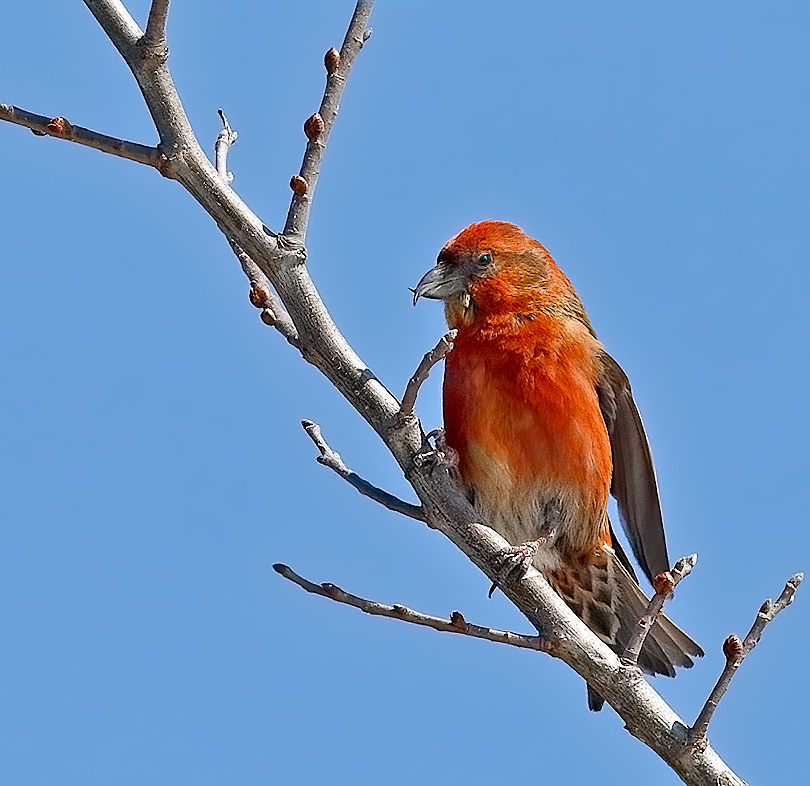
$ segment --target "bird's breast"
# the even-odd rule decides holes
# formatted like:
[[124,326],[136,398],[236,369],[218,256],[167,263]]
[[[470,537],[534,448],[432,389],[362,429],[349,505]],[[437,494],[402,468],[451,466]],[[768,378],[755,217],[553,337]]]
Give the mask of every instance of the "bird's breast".
[[609,438],[598,402],[593,354],[586,341],[560,340],[560,336],[461,334],[446,360],[444,391],[445,430],[448,443],[458,452],[460,473],[478,508],[489,518],[489,523],[513,543],[537,537],[538,530],[554,524],[560,541],[569,548],[584,553],[605,540],[606,508],[612,468]]

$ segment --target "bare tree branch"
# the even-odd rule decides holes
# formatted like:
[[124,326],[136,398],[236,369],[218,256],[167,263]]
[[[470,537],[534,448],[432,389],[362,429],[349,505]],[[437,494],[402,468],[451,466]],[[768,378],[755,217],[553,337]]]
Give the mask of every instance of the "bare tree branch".
[[329,50],[325,57],[327,76],[326,85],[319,111],[308,119],[305,125],[308,141],[299,175],[305,184],[302,193],[294,192],[283,233],[289,238],[303,243],[305,239],[311,204],[326,144],[338,110],[341,95],[354,60],[367,38],[367,25],[373,5],[373,0],[359,0],[340,51],[337,57],[332,54],[335,50]]
[[170,0],[153,0],[150,9],[146,29],[140,44],[145,51],[164,57],[168,55],[166,36],[166,25]]
[[429,627],[439,631],[460,634],[517,647],[540,651],[554,656],[556,648],[554,640],[546,640],[539,636],[531,636],[479,626],[467,622],[459,611],[454,611],[448,620],[418,612],[397,604],[387,605],[355,596],[330,583],[315,584],[297,574],[285,564],[274,564],[273,569],[282,576],[309,592],[355,607],[369,614],[388,617],[410,623]]
[[459,332],[454,329],[449,331],[442,337],[434,348],[425,354],[416,371],[407,384],[400,408],[400,414],[402,418],[410,417],[413,413],[414,408],[419,389],[428,376],[432,368],[445,357],[453,348],[453,343]]
[[[210,165],[194,135],[166,65],[167,55],[158,57],[155,51],[148,48],[149,41],[144,42],[143,33],[120,0],[84,0],[85,4],[123,57],[136,79],[161,140],[160,148],[168,160],[161,172],[168,177],[179,179],[186,175],[189,167],[204,169],[203,161]],[[157,2],[155,25],[160,23],[166,3]],[[191,193],[201,201],[198,195]]]
[[317,424],[309,420],[302,420],[302,426],[320,451],[317,462],[333,470],[363,495],[377,502],[390,510],[423,522],[428,521],[422,508],[406,502],[373,485],[349,469],[342,460],[339,454],[328,445],[322,436],[320,428]]
[[642,647],[655,622],[662,612],[665,601],[673,592],[678,583],[692,571],[697,561],[697,553],[679,559],[671,572],[667,572],[657,575],[653,583],[655,592],[645,612],[639,620],[622,656],[622,661],[630,665],[636,665]]
[[20,108],[5,104],[0,104],[0,119],[29,128],[37,135],[53,137],[66,140],[159,169],[163,160],[160,151],[155,148],[109,136],[72,124],[62,117],[51,118],[33,113]]
[[710,722],[719,703],[729,686],[732,678],[745,658],[757,644],[767,624],[773,620],[775,616],[792,602],[794,595],[804,576],[800,572],[788,580],[779,598],[774,602],[769,599],[762,605],[751,628],[742,642],[734,633],[725,640],[723,650],[726,657],[726,664],[722,673],[689,733],[689,742],[694,747],[700,747],[705,744],[706,735]]

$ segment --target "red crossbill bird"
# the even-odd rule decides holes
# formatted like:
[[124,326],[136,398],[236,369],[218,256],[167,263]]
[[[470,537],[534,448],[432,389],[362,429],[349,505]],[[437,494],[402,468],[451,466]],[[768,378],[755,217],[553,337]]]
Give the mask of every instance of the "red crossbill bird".
[[[445,440],[458,456],[457,473],[463,489],[484,521],[514,545],[534,541],[532,561],[567,604],[616,653],[622,653],[648,602],[612,529],[607,510],[608,496],[613,495],[632,551],[648,580],[670,569],[655,475],[648,442],[625,374],[597,338],[574,287],[543,246],[510,222],[482,221],[466,228],[443,246],[436,264],[419,282],[414,296],[444,300],[448,325],[459,332],[445,363],[443,394]],[[692,657],[704,654],[698,645],[663,615],[649,633],[639,657],[639,666],[647,673],[674,676],[676,666],[692,667]],[[589,707],[600,710],[603,700],[589,688]]]

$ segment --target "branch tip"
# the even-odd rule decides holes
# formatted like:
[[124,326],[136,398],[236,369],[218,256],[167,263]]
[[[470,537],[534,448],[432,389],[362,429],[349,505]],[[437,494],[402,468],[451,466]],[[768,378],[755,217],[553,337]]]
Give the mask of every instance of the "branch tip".
[[640,652],[647,637],[662,612],[666,599],[672,595],[679,582],[689,574],[697,561],[697,554],[692,554],[678,560],[671,571],[666,571],[654,577],[653,582],[654,595],[650,600],[644,613],[639,619],[620,659],[625,665],[636,666]]
[[407,502],[375,486],[349,469],[345,464],[338,453],[328,445],[322,435],[320,427],[311,420],[306,419],[301,421],[302,426],[319,450],[320,455],[315,458],[317,462],[331,469],[350,484],[361,494],[391,510],[419,521],[426,522],[426,516],[422,507]]
[[[310,118],[312,122],[309,129],[305,128],[308,141],[299,173],[307,182],[309,198],[304,199],[294,191],[284,226],[283,235],[303,241],[306,235],[313,194],[315,189],[324,152],[330,131],[337,113],[342,93],[354,61],[363,44],[363,37],[373,6],[373,0],[360,0],[356,5],[337,58],[329,52],[325,55],[325,64],[327,71],[326,85],[318,112]],[[321,121],[314,120],[316,115]]]
[[698,560],[698,555],[694,552],[693,554],[680,558],[676,563],[673,569],[673,572],[679,575],[681,579],[689,575],[695,566]]
[[404,422],[412,415],[419,389],[428,376],[432,368],[439,362],[444,359],[454,346],[454,342],[458,335],[458,329],[451,329],[440,339],[436,346],[424,355],[414,374],[409,381],[402,399],[399,412],[400,421]]
[[794,595],[804,578],[804,573],[800,572],[790,578],[786,583],[786,585],[777,602],[783,602],[787,604],[791,603]]
[[233,175],[227,169],[227,156],[232,145],[237,141],[238,133],[232,129],[225,114],[221,108],[217,110],[222,122],[223,128],[218,135],[215,144],[215,168],[219,176],[225,183],[230,184],[233,180]]

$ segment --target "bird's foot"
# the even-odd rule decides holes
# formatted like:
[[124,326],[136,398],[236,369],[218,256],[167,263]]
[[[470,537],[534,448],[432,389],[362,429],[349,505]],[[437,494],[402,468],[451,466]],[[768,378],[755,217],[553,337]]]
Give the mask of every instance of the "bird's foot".
[[[423,467],[427,466],[432,472],[441,467],[453,472],[457,469],[459,460],[458,453],[447,444],[444,428],[437,428],[426,435],[426,447],[416,454],[414,461],[418,466]],[[431,438],[434,442],[431,447]]]
[[553,539],[554,533],[553,529],[543,533],[540,537],[522,544],[504,549],[498,557],[499,565],[493,582],[488,594],[490,598],[498,587],[510,580],[520,581],[532,565],[534,557],[540,548],[546,545]]

